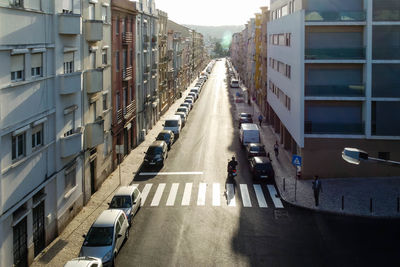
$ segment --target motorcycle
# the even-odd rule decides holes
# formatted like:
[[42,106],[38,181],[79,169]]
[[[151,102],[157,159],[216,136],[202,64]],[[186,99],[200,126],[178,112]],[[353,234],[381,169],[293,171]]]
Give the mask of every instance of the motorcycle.
[[230,165],[228,168],[228,178],[232,179],[233,178],[237,176],[237,172],[236,168],[232,168]]

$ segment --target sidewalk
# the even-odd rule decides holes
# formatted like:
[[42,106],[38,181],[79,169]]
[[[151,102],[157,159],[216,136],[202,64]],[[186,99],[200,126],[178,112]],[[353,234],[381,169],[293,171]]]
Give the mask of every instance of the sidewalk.
[[[282,200],[292,205],[304,208],[326,212],[339,214],[385,218],[400,218],[400,177],[353,178],[321,179],[323,191],[320,193],[319,206],[315,207],[312,185],[312,180],[297,180],[296,186],[295,169],[291,162],[292,155],[280,146],[278,160],[274,157],[273,146],[280,136],[274,133],[273,127],[263,122],[261,129],[261,139],[272,159],[272,164],[275,171],[275,181]],[[261,112],[258,107],[252,100],[250,105],[243,103],[236,103],[237,114],[244,112],[253,114],[253,119],[258,122],[257,118]],[[229,89],[231,94],[237,91],[234,89]]]
[[[102,211],[108,208],[108,202],[110,202],[114,193],[119,186],[119,169],[117,167],[104,182],[78,214],[67,226],[60,235],[37,256],[31,266],[63,266],[69,260],[78,257],[79,251],[83,241],[82,235],[87,233],[90,227]],[[144,158],[144,152],[146,152],[148,147],[155,139],[159,132],[163,129],[162,125],[166,117],[174,114],[176,110],[184,100],[185,96],[190,92],[186,90],[181,98],[177,99],[173,105],[168,110],[159,120],[147,134],[144,141],[127,155],[121,164],[121,185],[129,185],[132,181],[135,175],[140,168]],[[192,88],[197,79],[187,88]]]

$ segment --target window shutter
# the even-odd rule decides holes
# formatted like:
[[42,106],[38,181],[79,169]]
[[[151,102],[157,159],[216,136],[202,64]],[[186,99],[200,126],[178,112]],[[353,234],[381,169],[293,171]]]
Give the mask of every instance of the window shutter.
[[24,70],[24,54],[20,55],[15,55],[11,56],[11,72],[17,71]]
[[63,0],[62,7],[64,10],[72,11],[72,0]]
[[69,113],[64,115],[64,132],[66,132],[70,130],[73,130],[74,129],[73,124],[73,113]]
[[32,54],[31,57],[31,67],[34,68],[38,67],[42,67],[42,53],[38,53],[36,54]]
[[67,52],[69,53],[64,53],[64,62],[69,62],[73,61],[73,54],[74,56],[73,52]]

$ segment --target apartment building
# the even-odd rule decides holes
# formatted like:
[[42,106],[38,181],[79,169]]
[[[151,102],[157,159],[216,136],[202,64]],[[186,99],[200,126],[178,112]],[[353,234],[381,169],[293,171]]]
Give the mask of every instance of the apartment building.
[[267,117],[268,104],[267,100],[268,84],[268,75],[267,71],[268,65],[267,46],[268,40],[268,36],[267,31],[268,33],[267,25],[269,18],[270,13],[269,11],[269,7],[261,7],[261,29],[260,52],[261,58],[259,59],[261,62],[261,75],[260,88],[261,88],[260,92],[261,96],[258,97],[259,105],[260,109],[262,112],[264,117]]
[[83,151],[85,160],[84,165],[84,186],[85,203],[89,200],[91,195],[96,191],[112,171],[112,136],[111,131],[112,115],[111,92],[111,17],[110,0],[82,0],[82,64],[83,78],[82,109],[82,119],[85,130]]
[[159,23],[158,32],[158,49],[159,53],[158,64],[158,71],[159,105],[158,104],[159,109],[158,112],[162,115],[167,111],[169,107],[168,102],[168,82],[167,77],[168,67],[167,44],[167,28],[168,14],[158,9],[158,18],[159,16],[158,25]]
[[400,66],[400,46],[398,41],[400,36],[399,14],[400,2],[396,0],[321,0],[315,1],[271,0],[271,20],[268,24],[268,99],[270,119],[285,148],[303,157],[302,175],[305,179],[317,174],[323,177],[353,177],[388,176],[399,175],[399,168],[367,164],[359,168],[349,165],[341,159],[341,152],[344,147],[355,147],[367,151],[370,156],[385,159],[400,160],[400,117],[396,115],[400,112],[399,74]]
[[83,204],[83,178],[84,158],[81,153],[83,146],[82,91],[81,13],[81,1],[61,1],[53,2],[33,0],[15,1],[0,2],[0,59],[2,63],[0,70],[0,152],[1,169],[0,178],[0,266],[26,266],[63,230],[66,225],[81,208]]
[[137,12],[135,4],[127,0],[116,0],[111,2],[112,14],[112,53],[113,57],[112,72],[112,136],[113,140],[112,144],[113,154],[113,169],[118,165],[118,157],[116,149],[117,145],[123,148],[123,151],[120,151],[120,160],[130,152],[137,144],[136,106],[136,81],[135,77],[136,59],[135,47],[136,35],[136,18]]

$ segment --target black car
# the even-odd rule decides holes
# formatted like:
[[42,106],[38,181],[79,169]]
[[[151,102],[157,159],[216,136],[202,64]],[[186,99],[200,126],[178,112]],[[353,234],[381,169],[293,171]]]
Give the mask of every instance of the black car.
[[243,123],[253,123],[252,114],[246,113],[240,113],[239,116],[239,129],[241,125]]
[[156,138],[156,140],[166,141],[165,142],[167,143],[168,149],[169,150],[174,142],[174,133],[170,130],[162,130],[158,135]]
[[246,148],[246,153],[248,158],[259,156],[257,157],[267,157],[267,153],[263,144],[259,143],[249,143]]
[[147,152],[145,152],[144,165],[148,167],[152,167],[159,166],[163,167],[166,159],[168,155],[168,146],[166,142],[164,141],[154,141],[148,148]]
[[254,157],[250,159],[250,170],[253,176],[253,180],[260,179],[273,179],[274,177],[274,171],[271,163],[267,157]]

